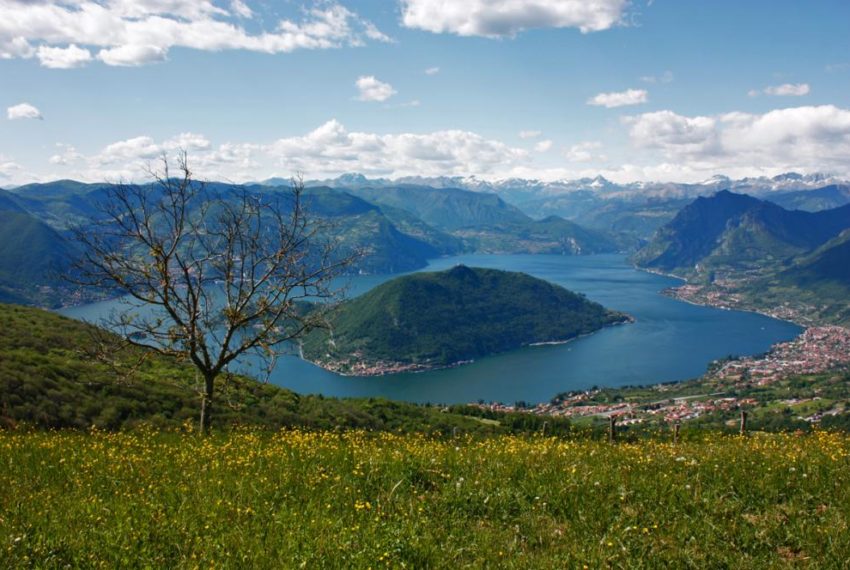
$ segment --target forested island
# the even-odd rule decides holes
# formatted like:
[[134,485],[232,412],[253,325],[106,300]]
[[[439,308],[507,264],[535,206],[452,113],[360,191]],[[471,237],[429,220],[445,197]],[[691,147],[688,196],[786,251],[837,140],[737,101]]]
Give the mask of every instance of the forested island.
[[609,325],[631,322],[630,316],[604,307],[564,288],[522,273],[460,266],[445,271],[421,273],[400,277],[342,304],[332,317],[328,330],[316,330],[305,338],[302,347],[304,358],[340,374],[366,376],[405,371],[418,371],[459,365],[489,355],[535,344],[565,342]]

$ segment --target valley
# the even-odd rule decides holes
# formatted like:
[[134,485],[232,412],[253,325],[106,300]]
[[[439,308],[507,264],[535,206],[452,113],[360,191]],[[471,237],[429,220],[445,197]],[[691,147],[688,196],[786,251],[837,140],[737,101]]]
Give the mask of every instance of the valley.
[[[379,291],[366,293],[395,274],[449,269],[456,263],[527,272],[588,295],[591,299],[636,316],[636,332],[658,351],[663,334],[654,315],[645,311],[658,291],[685,302],[741,311],[753,311],[806,326],[847,323],[850,313],[846,302],[847,276],[841,273],[847,240],[840,232],[847,224],[846,192],[840,184],[816,186],[829,180],[789,177],[785,179],[738,181],[716,179],[702,185],[617,186],[601,178],[556,186],[517,180],[494,184],[459,179],[377,180],[353,176],[307,184],[304,204],[326,222],[348,251],[360,248],[365,252],[343,284],[359,296],[347,303],[361,304],[360,315],[393,305]],[[299,392],[349,396],[384,396],[420,402],[539,402],[542,407],[557,393],[589,388],[604,378],[608,386],[644,384],[701,377],[707,365],[730,354],[745,356],[767,351],[773,343],[792,340],[792,328],[762,337],[752,331],[707,345],[700,333],[677,331],[690,357],[660,361],[640,355],[641,343],[620,331],[606,331],[559,346],[537,347],[584,334],[530,336],[488,348],[464,349],[476,335],[455,324],[434,328],[454,332],[427,349],[403,347],[392,328],[363,317],[357,326],[343,326],[333,334],[337,349],[328,351],[328,338],[317,332],[305,341],[304,356],[327,369],[316,368],[291,355],[282,357],[270,379]],[[69,227],[92,215],[105,186],[62,181],[4,191],[0,213],[28,220],[66,260],[71,258]],[[15,280],[28,294],[7,299],[44,306],[84,303],[65,314],[97,319],[109,302],[90,310],[91,293],[83,296],[38,268]],[[635,303],[636,279],[626,276],[611,252],[628,255],[639,268],[688,280],[684,285],[662,278]],[[205,191],[216,194],[245,190],[273,200],[288,188],[283,180],[238,187],[209,183]],[[543,213],[533,203],[557,199],[562,217],[555,215],[535,219],[524,211]],[[485,315],[472,316],[466,304],[463,309],[439,309],[438,314],[455,314],[484,331]],[[499,379],[505,366],[519,366],[528,380],[521,386]],[[51,260],[50,254],[36,254],[5,263],[21,270],[36,260]],[[414,315],[420,306],[434,306],[434,300],[418,298],[405,302]],[[380,349],[361,350],[375,333],[385,331]],[[619,370],[597,351],[623,352]],[[608,295],[609,279],[625,280],[621,294]],[[724,185],[766,197],[772,201],[715,189]],[[652,224],[626,222],[622,215],[653,219]],[[788,211],[778,204],[805,206],[811,211]],[[428,335],[413,335],[419,344],[429,344]],[[567,218],[578,218],[590,225],[581,226]],[[737,321],[739,313],[720,312]],[[522,349],[493,356],[506,348]],[[806,188],[792,191],[794,183]],[[563,366],[567,374],[554,373]]]

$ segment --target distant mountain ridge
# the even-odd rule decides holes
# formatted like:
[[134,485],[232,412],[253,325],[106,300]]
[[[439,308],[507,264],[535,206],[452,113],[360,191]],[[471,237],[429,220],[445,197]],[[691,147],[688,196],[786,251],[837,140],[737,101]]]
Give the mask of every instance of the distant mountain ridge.
[[[401,222],[399,215],[402,211],[439,231],[459,239],[466,251],[494,253],[540,253],[572,255],[614,252],[628,247],[629,240],[621,241],[603,231],[585,228],[574,222],[550,215],[544,220],[534,220],[519,208],[506,202],[498,194],[453,188],[438,188],[409,185],[376,187],[366,186],[344,191],[377,205],[393,222]],[[343,190],[323,186],[318,188],[339,192]]]
[[[777,192],[820,188],[832,184],[840,184],[849,182],[833,175],[821,173],[803,174],[790,172],[771,177],[764,176],[735,179],[719,175],[694,183],[654,182],[639,181],[626,183],[615,183],[600,175],[596,177],[547,181],[536,179],[510,178],[490,181],[473,176],[406,176],[394,178],[370,178],[358,173],[347,173],[331,179],[311,180],[305,184],[339,188],[356,189],[368,187],[377,188],[404,185],[427,186],[435,188],[453,188],[495,193],[505,196],[516,197],[523,194],[534,197],[588,190],[617,195],[626,192],[641,192],[646,195],[665,196],[686,196],[707,195],[723,189],[759,195]],[[273,178],[260,183],[274,186],[289,183],[289,179]]]
[[768,196],[769,200],[787,209],[798,209],[812,212],[840,207],[850,203],[850,184],[834,184],[811,190],[800,190],[775,194]]
[[710,197],[700,197],[681,210],[674,219],[659,230],[647,245],[635,254],[634,260],[639,266],[685,275],[710,275],[712,271],[751,270],[777,263],[810,251],[825,243],[850,225],[850,205],[835,209],[817,212],[786,210],[774,203],[723,190]]
[[[312,185],[303,192],[304,204],[307,210],[328,221],[334,238],[339,240],[342,253],[363,251],[353,268],[357,273],[382,274],[405,272],[424,267],[431,258],[470,252],[511,253],[545,253],[571,255],[618,251],[622,244],[601,231],[588,230],[572,222],[557,218],[537,222],[495,194],[456,189],[439,189],[415,186],[350,190]],[[36,268],[48,261],[55,270],[50,274],[59,275],[71,260],[73,249],[68,242],[72,228],[92,223],[101,214],[100,206],[107,196],[108,185],[63,180],[48,183],[24,185],[11,191],[0,191],[0,208],[11,221],[13,212],[29,220],[49,239],[36,240],[40,245],[50,242],[62,255],[46,255],[36,247],[18,243],[21,256],[0,257],[0,276],[13,270],[24,277],[17,283],[15,295],[6,298],[17,302],[51,306],[64,301],[49,294],[60,290],[55,279],[48,279],[45,272]],[[241,185],[208,182],[203,190],[211,197],[226,197],[234,192],[246,191],[270,200],[288,192],[291,186]],[[14,229],[10,221],[4,224],[6,232]],[[155,193],[155,185],[147,185]]]
[[[368,178],[361,174],[345,174],[333,179],[307,181],[307,185],[318,185],[355,191],[366,188],[371,190],[402,186],[416,186],[440,189],[456,189],[495,194],[536,220],[553,215],[578,223],[588,229],[618,234],[632,243],[648,239],[654,231],[672,219],[680,208],[699,196],[709,196],[723,189],[769,199],[790,200],[784,194],[813,191],[831,185],[848,185],[847,181],[831,175],[817,173],[804,175],[792,172],[770,177],[758,177],[735,179],[720,175],[695,183],[647,182],[615,183],[601,176],[568,180],[545,181],[534,179],[512,178],[490,181],[472,176],[402,177],[394,179],[382,178]],[[850,198],[816,199],[812,196],[801,199],[800,209],[826,209],[850,203]],[[275,185],[288,182],[277,177],[264,183]]]
[[689,286],[673,291],[675,295],[688,300],[730,307],[754,309],[808,324],[817,323],[850,324],[850,205],[814,212],[787,210],[776,204],[749,196],[724,191],[707,198],[698,198],[679,212],[673,220],[658,230],[651,241],[631,258],[638,266],[688,278]]

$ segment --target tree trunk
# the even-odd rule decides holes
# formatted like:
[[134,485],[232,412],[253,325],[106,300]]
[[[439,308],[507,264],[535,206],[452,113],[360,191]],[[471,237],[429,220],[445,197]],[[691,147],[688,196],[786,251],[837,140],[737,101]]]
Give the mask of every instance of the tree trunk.
[[202,397],[200,419],[200,430],[203,435],[208,435],[210,431],[214,384],[215,376],[211,375],[205,375],[204,386],[204,390]]

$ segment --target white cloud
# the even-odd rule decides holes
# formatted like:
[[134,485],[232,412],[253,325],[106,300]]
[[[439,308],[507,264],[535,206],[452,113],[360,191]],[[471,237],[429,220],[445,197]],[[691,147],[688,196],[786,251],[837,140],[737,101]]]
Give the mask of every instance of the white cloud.
[[142,135],[106,145],[98,152],[83,155],[71,146],[62,146],[50,161],[57,170],[52,173],[26,173],[10,157],[0,162],[8,165],[3,179],[18,184],[46,178],[71,178],[94,181],[137,180],[145,178],[144,167],[165,153],[172,155],[179,149],[188,149],[193,169],[204,179],[246,181],[303,172],[306,178],[327,178],[347,172],[362,172],[370,176],[393,177],[406,176],[473,175],[486,179],[521,177],[549,180],[601,175],[619,182],[639,180],[680,181],[694,182],[721,173],[736,177],[774,175],[785,171],[826,172],[850,177],[850,110],[828,105],[779,109],[761,114],[734,112],[712,115],[685,116],[669,111],[648,112],[623,119],[621,124],[632,143],[631,149],[621,149],[616,141],[585,141],[574,144],[560,153],[535,152],[534,143],[527,150],[466,130],[388,133],[352,131],[333,119],[306,133],[265,141],[237,141],[213,142],[200,133],[182,133],[162,140]]
[[360,76],[355,83],[359,91],[358,99],[362,101],[375,102],[380,102],[385,101],[397,93],[390,84],[383,82],[372,76]]
[[640,80],[646,83],[654,84],[658,83],[662,84],[671,83],[674,79],[674,75],[672,71],[666,70],[659,76],[649,75],[640,77]]
[[31,58],[35,54],[35,50],[24,37],[4,38],[0,35],[0,59]]
[[596,141],[586,141],[571,146],[565,153],[565,158],[571,162],[581,163],[590,162],[597,159],[604,159],[604,156],[596,156],[595,151],[601,148],[602,144]]
[[601,93],[591,98],[587,102],[588,105],[599,106],[603,106],[607,108],[612,108],[642,104],[648,102],[648,93],[646,90],[634,89],[629,89],[623,92],[619,92]]
[[247,19],[262,29],[262,24],[243,0],[232,0],[229,11],[210,0],[40,0],[34,1],[0,0],[0,58],[37,57],[44,66],[65,69],[79,66],[92,61],[92,51],[97,52],[100,60],[109,65],[139,65],[163,60],[172,46],[206,51],[245,50],[266,53],[285,53],[300,49],[323,49],[363,45],[366,40],[391,41],[372,24],[340,4],[329,1],[317,3],[312,9],[305,9],[300,21],[280,19],[272,28],[249,32],[240,24]]
[[[111,143],[94,154],[82,155],[73,147],[65,145],[49,160],[53,166],[62,169],[52,176],[93,181],[139,180],[145,178],[145,168],[164,154],[171,156],[180,149],[187,149],[194,170],[205,179],[244,181],[261,179],[276,175],[288,176],[301,171],[308,178],[321,178],[356,171],[375,176],[435,175],[462,175],[474,173],[484,176],[496,176],[534,162],[528,150],[511,147],[497,140],[489,139],[471,131],[451,130],[420,133],[400,133],[386,134],[350,131],[336,120],[331,120],[306,134],[286,137],[264,143],[250,142],[230,142],[214,144],[201,134],[185,133],[163,140],[142,135]],[[41,177],[30,174],[28,182]]]
[[236,15],[242,18],[248,19],[253,17],[253,12],[249,6],[242,0],[231,0],[231,11]]
[[7,117],[9,120],[28,119],[36,119],[41,120],[44,118],[38,108],[28,103],[24,102],[7,108]]
[[49,47],[42,45],[37,49],[36,54],[42,66],[55,69],[69,69],[79,67],[89,62],[92,58],[91,54],[88,49],[81,48],[73,44],[63,48],[59,47]]
[[102,165],[118,163],[123,163],[140,159],[147,160],[153,159],[161,155],[163,151],[163,147],[157,144],[151,137],[145,136],[139,136],[133,138],[120,141],[110,144],[103,149],[100,154],[95,157],[95,162]]
[[522,139],[530,139],[540,137],[543,131],[538,130],[523,130],[518,133],[518,136]]
[[189,132],[185,132],[180,134],[164,143],[164,148],[174,150],[186,150],[187,152],[210,149],[212,146],[211,142],[203,135]]
[[436,66],[432,67],[430,67],[426,69],[425,68],[424,74],[432,76],[437,74],[440,72],[440,68]]
[[552,148],[553,144],[553,140],[545,140],[537,142],[534,146],[534,150],[539,153],[547,152]]
[[528,151],[510,147],[499,141],[488,139],[469,131],[451,130],[420,134],[407,133],[395,134],[380,134],[349,131],[336,120],[331,120],[304,136],[281,139],[270,145],[269,152],[278,157],[279,165],[292,171],[317,172],[328,174],[354,171],[384,175],[447,175],[473,173],[487,174],[507,168],[528,159]]
[[17,184],[24,180],[29,182],[33,181],[34,177],[24,178],[24,177],[28,176],[20,165],[4,156],[0,154],[0,181]]
[[450,33],[462,36],[480,36],[494,38],[514,35],[525,30],[536,28],[577,28],[583,33],[605,30],[619,24],[623,17],[629,0],[408,0],[401,0],[403,26],[420,29],[435,33]]
[[781,85],[767,87],[764,91],[766,95],[781,96],[802,96],[807,95],[810,91],[810,87],[807,83],[793,84],[786,83]]
[[74,146],[61,143],[55,145],[62,151],[54,155],[49,158],[49,163],[58,166],[66,166],[72,163],[75,163],[84,158],[76,149]]
[[123,45],[113,48],[103,49],[98,52],[97,58],[108,65],[115,66],[137,66],[164,61],[167,56],[167,49],[153,45]]
[[640,148],[657,148],[680,155],[692,155],[705,154],[717,144],[716,137],[716,119],[704,116],[688,117],[679,115],[668,110],[649,113],[625,119],[626,124],[630,124],[630,135],[633,142]]
[[793,84],[788,83],[779,85],[766,87],[762,90],[753,89],[748,91],[748,97],[757,97],[763,94],[773,96],[803,96],[810,93],[810,87],[807,83]]
[[765,171],[777,172],[792,170],[808,172],[827,171],[850,173],[846,158],[850,153],[850,110],[831,105],[795,107],[775,110],[762,114],[734,112],[713,116],[684,116],[668,111],[642,114],[626,120],[632,142],[638,149],[659,151],[666,160],[685,165],[696,171]]

